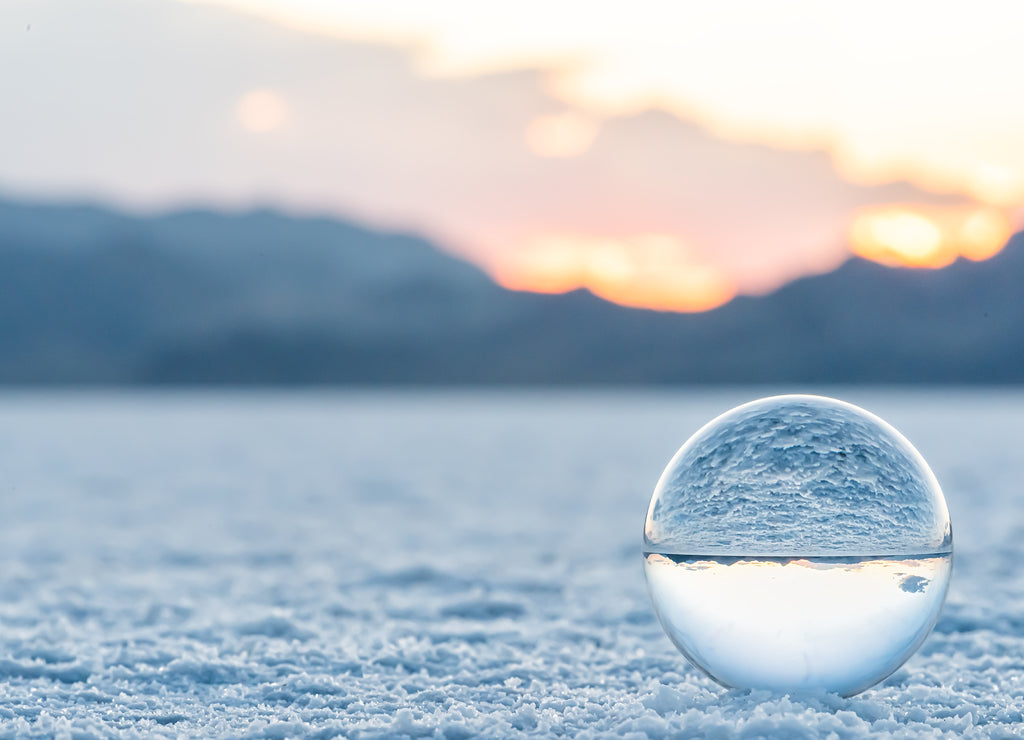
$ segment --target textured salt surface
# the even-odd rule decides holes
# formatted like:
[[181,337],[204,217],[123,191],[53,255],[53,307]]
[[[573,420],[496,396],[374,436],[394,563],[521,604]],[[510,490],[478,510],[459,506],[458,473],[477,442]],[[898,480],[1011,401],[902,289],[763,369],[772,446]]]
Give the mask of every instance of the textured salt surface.
[[957,551],[952,591],[936,631],[912,660],[879,687],[848,700],[826,693],[788,696],[721,689],[687,665],[656,624],[643,589],[639,549],[644,513],[657,476],[679,445],[706,420],[759,392],[672,395],[86,396],[0,396],[0,737],[447,737],[536,735],[662,737],[1020,736],[1024,701],[1024,469],[1024,395],[840,393],[899,427],[927,458],[947,493]]

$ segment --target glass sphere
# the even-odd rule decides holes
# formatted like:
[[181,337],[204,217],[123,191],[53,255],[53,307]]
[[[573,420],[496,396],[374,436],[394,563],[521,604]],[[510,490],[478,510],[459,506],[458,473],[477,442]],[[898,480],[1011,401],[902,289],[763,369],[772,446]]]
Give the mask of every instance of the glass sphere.
[[922,456],[898,431],[877,417],[851,404],[819,396],[791,395],[761,399],[738,407],[709,422],[688,440],[668,464],[654,491],[644,529],[644,570],[654,610],[671,640],[693,664],[724,686],[781,690],[825,689],[847,695],[858,693],[890,675],[916,651],[932,629],[945,599],[952,568],[952,531],[942,490]]

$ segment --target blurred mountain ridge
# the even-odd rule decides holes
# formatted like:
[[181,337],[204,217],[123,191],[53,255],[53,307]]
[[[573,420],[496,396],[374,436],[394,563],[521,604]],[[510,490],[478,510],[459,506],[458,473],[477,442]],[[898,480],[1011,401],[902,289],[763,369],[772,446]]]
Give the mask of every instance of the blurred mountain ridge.
[[833,273],[800,279],[767,296],[740,297],[706,314],[675,314],[620,307],[581,290],[562,295],[525,294],[500,288],[484,272],[413,235],[376,232],[333,218],[295,217],[266,209],[233,214],[192,209],[156,216],[131,216],[97,206],[28,203],[0,200],[0,384],[285,384],[661,384],[684,383],[1014,383],[1024,381],[1024,239],[1019,233],[999,255],[982,263],[959,261],[941,271],[889,268],[853,257]]

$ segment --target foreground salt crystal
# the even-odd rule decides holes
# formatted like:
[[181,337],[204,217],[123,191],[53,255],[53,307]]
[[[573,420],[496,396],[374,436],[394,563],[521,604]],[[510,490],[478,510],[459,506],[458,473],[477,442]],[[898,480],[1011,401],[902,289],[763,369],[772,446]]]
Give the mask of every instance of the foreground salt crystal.
[[851,404],[820,396],[794,395],[771,397],[740,406],[711,421],[688,440],[666,467],[651,499],[644,530],[644,566],[651,602],[670,639],[698,667],[724,686],[781,690],[825,689],[847,695],[858,693],[890,675],[918,649],[936,622],[948,588],[952,565],[952,527],[941,488],[923,458],[899,432],[877,417]]

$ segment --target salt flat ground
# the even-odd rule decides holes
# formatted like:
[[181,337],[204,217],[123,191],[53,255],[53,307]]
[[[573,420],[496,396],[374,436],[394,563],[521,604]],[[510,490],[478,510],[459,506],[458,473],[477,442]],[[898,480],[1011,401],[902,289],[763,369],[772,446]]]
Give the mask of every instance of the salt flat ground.
[[739,389],[713,392],[577,393],[13,394],[0,395],[0,737],[381,737],[558,736],[699,737],[1020,736],[1024,730],[1024,394],[1005,391],[831,391],[883,416],[916,443],[942,482],[953,518],[956,558],[952,589],[938,626],[920,652],[883,684],[849,700],[827,693],[792,695],[722,689],[687,665],[654,619],[644,590],[639,545],[645,509],[659,473],[680,444],[707,419],[765,390]]

